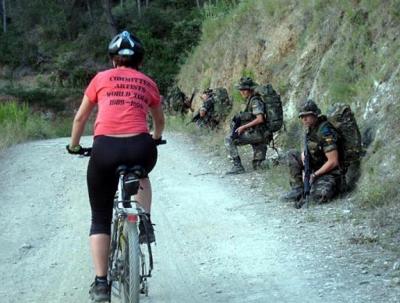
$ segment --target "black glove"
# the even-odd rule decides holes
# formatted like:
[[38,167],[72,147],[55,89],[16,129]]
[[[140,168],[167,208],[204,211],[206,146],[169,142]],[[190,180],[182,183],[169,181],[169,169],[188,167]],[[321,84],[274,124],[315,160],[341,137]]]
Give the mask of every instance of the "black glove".
[[67,146],[66,144],[66,148],[68,152],[68,153],[78,155],[82,154],[82,147],[79,145],[78,145],[71,149],[69,143]]
[[159,139],[153,139],[155,144],[157,145],[166,144],[166,140],[163,140],[161,136]]

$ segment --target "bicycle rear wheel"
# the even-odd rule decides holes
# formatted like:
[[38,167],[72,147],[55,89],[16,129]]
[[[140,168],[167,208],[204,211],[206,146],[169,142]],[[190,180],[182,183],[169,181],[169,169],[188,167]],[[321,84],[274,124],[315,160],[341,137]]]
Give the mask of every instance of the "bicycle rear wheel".
[[138,234],[136,225],[125,221],[123,232],[124,243],[122,249],[123,271],[120,279],[121,295],[121,299],[122,303],[139,303],[140,283],[140,250]]

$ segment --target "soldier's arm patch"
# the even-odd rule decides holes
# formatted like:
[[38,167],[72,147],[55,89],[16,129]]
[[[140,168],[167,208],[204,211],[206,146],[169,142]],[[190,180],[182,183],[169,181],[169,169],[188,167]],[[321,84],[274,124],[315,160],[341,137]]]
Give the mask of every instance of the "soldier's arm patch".
[[330,125],[325,125],[325,126],[321,128],[320,133],[321,131],[322,146],[325,153],[337,149],[337,134],[335,130],[331,127],[328,126]]
[[256,99],[253,101],[252,108],[252,114],[256,116],[256,115],[263,114],[264,114],[264,105],[263,101]]
[[337,149],[336,139],[332,136],[328,136],[324,138],[323,149],[325,153],[332,151]]

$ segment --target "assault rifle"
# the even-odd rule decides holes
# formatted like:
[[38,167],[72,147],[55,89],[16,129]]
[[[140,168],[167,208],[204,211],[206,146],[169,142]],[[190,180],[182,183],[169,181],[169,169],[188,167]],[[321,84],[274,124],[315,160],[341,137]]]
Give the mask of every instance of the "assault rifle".
[[200,110],[197,114],[192,117],[192,119],[185,125],[189,125],[190,123],[194,123],[198,121],[201,117],[200,116]]
[[[186,101],[187,99],[184,101],[184,105],[189,109],[192,111],[193,111],[192,107],[191,106],[196,93],[196,89],[193,89],[193,91],[191,97],[188,101]],[[191,123],[195,123],[198,120],[200,119],[200,112],[199,112],[194,116],[193,116],[191,120],[187,123],[185,124],[188,125]]]
[[191,106],[196,93],[196,89],[193,89],[192,95],[191,95],[190,99],[185,99],[183,103],[184,106],[182,107],[185,108],[190,109],[192,112],[193,110]]
[[232,119],[231,128],[232,130],[231,135],[231,139],[233,140],[238,138],[239,136],[239,135],[236,131],[241,125],[241,120],[240,115],[235,115]]
[[310,181],[311,177],[310,156],[309,150],[307,145],[308,131],[307,131],[305,135],[304,144],[304,169],[303,194],[302,201],[296,207],[296,208],[300,208],[304,205],[308,209],[310,191],[311,189],[311,185]]

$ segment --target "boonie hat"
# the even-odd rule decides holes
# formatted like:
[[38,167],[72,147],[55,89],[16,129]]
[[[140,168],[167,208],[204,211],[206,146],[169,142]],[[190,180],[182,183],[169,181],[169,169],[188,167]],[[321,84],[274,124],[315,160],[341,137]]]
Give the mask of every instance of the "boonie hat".
[[235,86],[236,89],[241,90],[251,90],[255,89],[258,85],[257,83],[253,81],[250,77],[242,77],[241,79],[240,77],[239,83],[236,85]]
[[309,100],[306,101],[300,108],[298,116],[300,118],[307,115],[313,115],[317,117],[321,114],[321,110],[318,107],[314,101],[309,99]]

